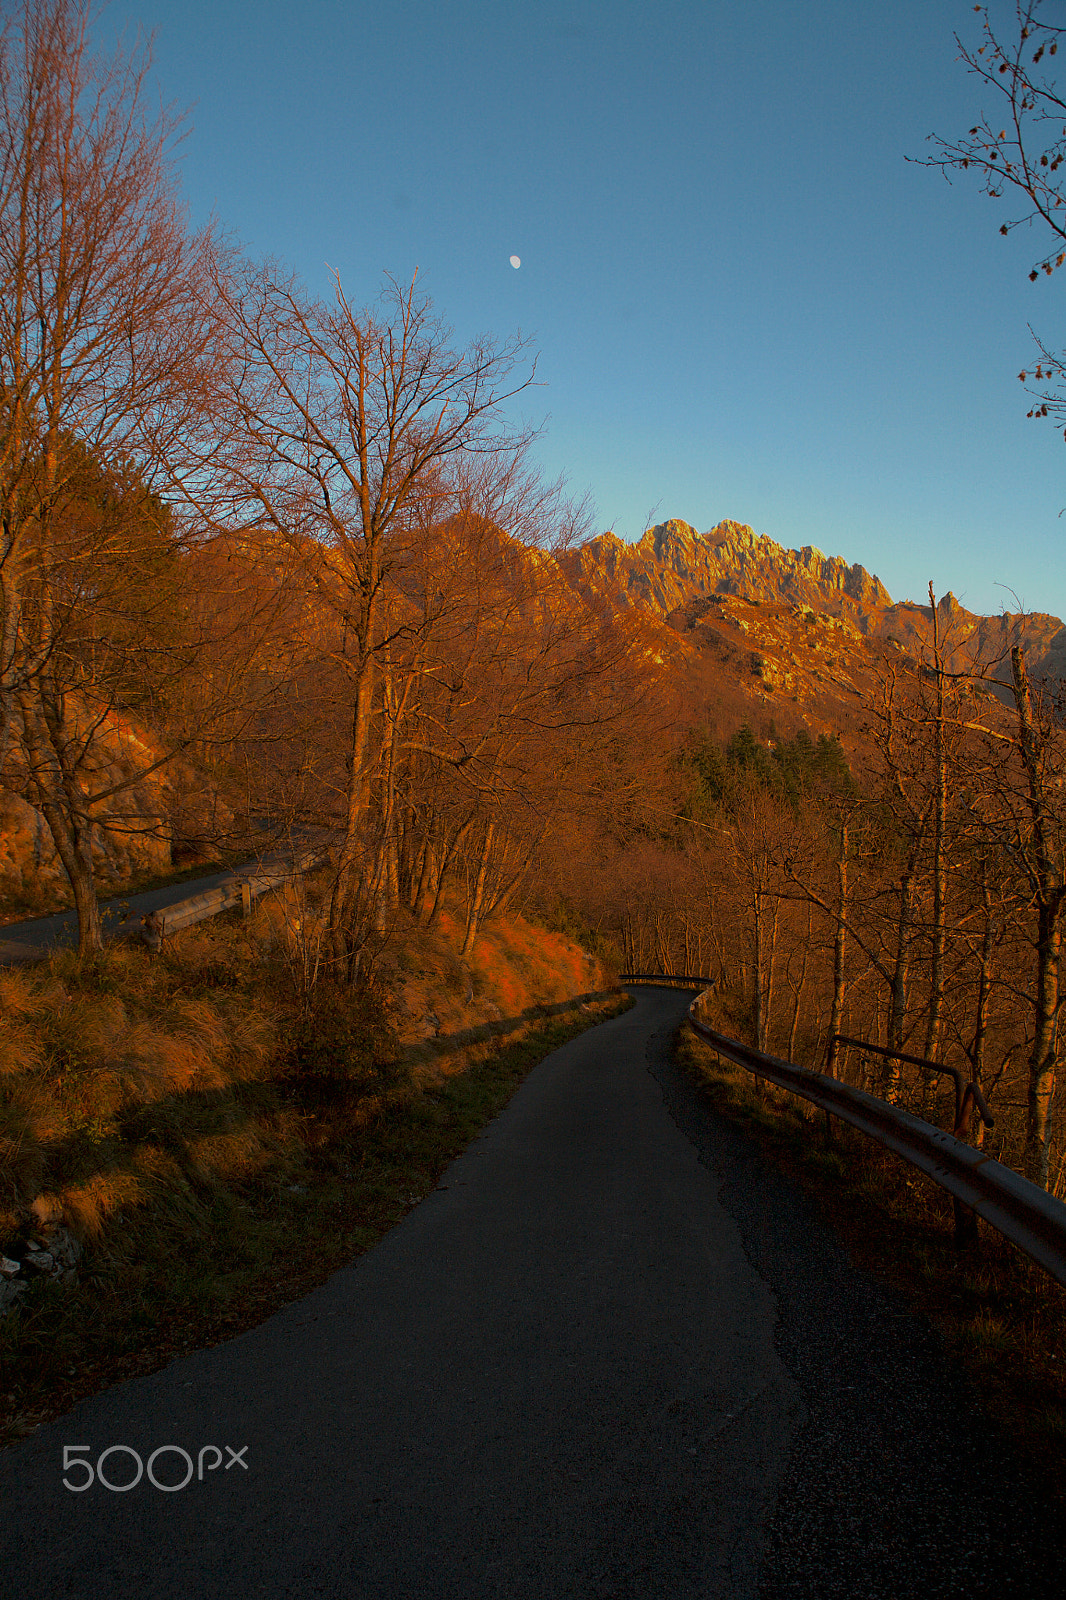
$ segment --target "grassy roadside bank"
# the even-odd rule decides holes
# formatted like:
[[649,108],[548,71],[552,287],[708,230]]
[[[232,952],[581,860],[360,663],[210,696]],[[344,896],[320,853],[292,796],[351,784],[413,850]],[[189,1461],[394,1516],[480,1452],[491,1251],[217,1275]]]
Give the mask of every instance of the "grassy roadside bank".
[[574,942],[517,920],[489,929],[470,962],[459,962],[448,923],[434,937],[410,927],[394,942],[385,982],[354,1005],[335,1003],[309,1018],[285,983],[285,905],[280,899],[244,921],[222,919],[179,936],[160,960],[138,949],[110,953],[95,971],[78,973],[71,959],[57,958],[46,968],[0,974],[0,1215],[7,1238],[35,1217],[54,1218],[86,1247],[74,1287],[36,1278],[16,1311],[0,1319],[0,1443],[10,1443],[91,1393],[251,1327],[371,1246],[434,1186],[444,1168],[506,1103],[529,1070],[560,1043],[629,1005],[626,996],[575,998],[604,982]]
[[946,1346],[970,1374],[977,1394],[1045,1485],[1066,1505],[1066,1488],[1061,1473],[1066,1436],[1066,1291],[982,1222],[977,1250],[959,1254],[954,1245],[951,1197],[916,1170],[849,1127],[834,1121],[832,1141],[827,1140],[823,1113],[794,1096],[757,1080],[742,1068],[719,1058],[713,1049],[683,1025],[676,1041],[677,1060],[710,1107],[743,1127],[773,1162],[800,1186],[861,1268],[888,1283],[937,1329]]

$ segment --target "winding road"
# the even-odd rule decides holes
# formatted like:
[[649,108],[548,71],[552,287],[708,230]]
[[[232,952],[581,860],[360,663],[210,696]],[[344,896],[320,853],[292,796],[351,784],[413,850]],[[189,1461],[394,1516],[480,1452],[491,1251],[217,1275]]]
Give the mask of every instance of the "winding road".
[[671,1064],[671,1039],[691,997],[671,990],[640,990],[633,1010],[578,1037],[547,1058],[429,1195],[374,1249],[254,1330],[103,1393],[0,1455],[0,1581],[9,1597],[372,1597],[376,1600],[589,1600],[778,1597],[889,1600],[1060,1595],[1066,1539],[924,1324],[863,1275],[741,1133],[709,1113]]

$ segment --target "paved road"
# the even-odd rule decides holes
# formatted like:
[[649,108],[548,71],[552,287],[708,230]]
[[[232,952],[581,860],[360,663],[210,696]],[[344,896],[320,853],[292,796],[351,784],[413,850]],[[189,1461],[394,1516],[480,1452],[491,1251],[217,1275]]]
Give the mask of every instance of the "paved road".
[[[165,909],[227,883],[234,883],[274,869],[288,870],[292,862],[292,849],[270,851],[220,872],[132,895],[121,896],[102,902],[100,908],[105,937],[113,937],[120,932],[133,931],[148,912]],[[72,909],[43,917],[0,926],[0,965],[37,960],[56,948],[70,948],[77,944],[77,913]],[[309,831],[301,841],[316,844],[327,834],[325,830]]]
[[[9,1596],[372,1597],[376,1600],[553,1600],[557,1597],[889,1597],[1047,1594],[1063,1549],[922,1325],[859,1276],[736,1130],[710,1120],[671,1067],[668,1041],[689,997],[644,990],[633,1011],[578,1038],[548,1058],[424,1202],[375,1249],[254,1331],[105,1392],[0,1457],[0,1581]],[[63,1488],[63,1446],[86,1446],[89,1459],[122,1444],[148,1458],[159,1446],[209,1447],[202,1480],[169,1494],[142,1480],[128,1492]],[[112,1483],[128,1482],[134,1459],[120,1451],[102,1463]],[[171,1452],[154,1465],[160,1482],[180,1482],[185,1461]],[[1025,1566],[1039,1531],[1038,1562]]]
[[[48,916],[0,926],[0,964],[37,959],[53,949],[71,947],[77,944],[77,914],[73,909]],[[138,920],[150,911],[167,907],[256,870],[257,863],[249,862],[236,869],[230,869],[192,881],[103,902],[100,909],[106,935],[111,935],[129,919]]]

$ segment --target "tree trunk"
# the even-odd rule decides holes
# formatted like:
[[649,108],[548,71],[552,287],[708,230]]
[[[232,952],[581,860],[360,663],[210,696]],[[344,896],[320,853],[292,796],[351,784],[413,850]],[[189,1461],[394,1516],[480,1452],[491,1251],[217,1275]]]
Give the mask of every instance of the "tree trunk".
[[929,591],[932,610],[933,650],[936,687],[936,709],[934,723],[935,785],[933,839],[933,914],[929,1009],[924,1052],[926,1059],[935,1060],[939,1051],[944,995],[944,960],[946,937],[946,860],[945,845],[947,773],[944,702],[945,678],[939,628],[939,616],[931,581]]
[[41,728],[31,694],[27,691],[20,695],[24,739],[32,776],[35,806],[44,818],[71,886],[78,918],[78,953],[82,959],[92,956],[103,948],[102,927],[93,871],[92,852],[93,822],[79,810],[77,794],[68,792],[71,780],[66,781],[54,749],[54,742]]
[[429,928],[435,928],[438,924],[443,905],[443,891],[446,878],[453,863],[458,849],[473,823],[473,816],[471,813],[456,831],[450,842],[445,839],[436,850],[436,882],[432,906],[425,925]]
[[1060,925],[1064,891],[1054,851],[1054,829],[1041,761],[1043,739],[1035,723],[1024,651],[1015,645],[1011,652],[1013,694],[1019,721],[1019,739],[1026,776],[1033,845],[1031,872],[1036,881],[1038,922],[1034,1008],[1034,1037],[1029,1059],[1026,1141],[1024,1155],[1025,1175],[1042,1187],[1047,1187],[1049,1150],[1048,1121],[1055,1084],[1057,1021],[1061,943]]
[[417,875],[412,874],[412,890],[410,905],[413,914],[420,923],[423,919],[430,886],[432,855],[432,843],[428,837],[423,843],[419,856]]
[[1025,1154],[1026,1176],[1042,1187],[1047,1188],[1049,1153],[1049,1117],[1056,1081],[1056,1032],[1058,997],[1058,977],[1061,942],[1058,912],[1042,906],[1039,911],[1039,934],[1036,1008],[1037,1026],[1030,1058],[1027,1091],[1027,1124]]
[[446,851],[441,855],[437,868],[432,904],[425,924],[428,929],[433,929],[438,926],[443,906],[443,894],[445,883],[453,858],[453,851]]
[[468,912],[465,936],[460,953],[461,958],[465,959],[472,951],[480,923],[486,880],[491,857],[492,846],[495,830],[495,821],[491,818],[486,829],[477,876]]
[[[773,899],[773,910],[770,925],[769,949],[767,963],[766,995],[764,1013],[764,1038],[768,1043],[773,1020],[773,1011],[775,995],[775,970],[780,907],[780,900],[776,895]],[[760,1048],[766,1049],[766,1043]]]
[[348,775],[343,840],[337,874],[330,901],[329,924],[330,942],[339,971],[348,964],[353,946],[353,923],[358,890],[357,877],[361,859],[368,776],[366,768],[373,696],[373,656],[368,648],[363,648],[359,663],[348,760]]
[[[907,861],[899,884],[899,908],[897,928],[897,949],[890,990],[890,1005],[888,1021],[888,1049],[902,1051],[905,1034],[909,985],[911,941],[914,921],[914,903],[917,860],[922,834],[918,832],[913,835]],[[886,1057],[882,1073],[883,1096],[894,1105],[899,1095],[900,1067],[898,1062]]]
[[848,850],[849,840],[848,823],[846,819],[841,822],[840,845],[837,864],[838,890],[836,930],[834,935],[833,988],[830,1022],[830,1047],[827,1071],[829,1076],[835,1077],[838,1051],[837,1036],[842,1028],[843,1009],[845,992],[846,952],[846,921],[848,914]]
[[[988,880],[988,862],[982,860],[982,894],[984,917],[974,1038],[970,1053],[972,1081],[980,1087],[984,1074],[985,1046],[987,1037],[992,985],[992,966],[994,946],[994,929]],[[979,1147],[984,1144],[984,1122],[978,1117],[974,1143]]]
[[756,1049],[762,1051],[765,1046],[765,1022],[763,1008],[763,985],[762,981],[763,961],[762,943],[763,937],[761,906],[761,893],[757,888],[753,893],[754,933],[753,942],[754,986],[754,1029]]
[[802,944],[802,956],[799,982],[794,986],[792,1013],[785,1057],[790,1061],[794,1061],[800,1011],[807,978],[810,950],[813,928],[813,903],[807,900],[807,935]]

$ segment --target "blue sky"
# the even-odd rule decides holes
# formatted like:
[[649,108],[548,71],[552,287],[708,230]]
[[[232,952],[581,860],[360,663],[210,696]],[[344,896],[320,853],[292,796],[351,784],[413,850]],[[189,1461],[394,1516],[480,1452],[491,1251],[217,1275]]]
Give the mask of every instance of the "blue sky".
[[638,0],[539,0],[379,0],[114,0],[96,30],[101,43],[126,24],[155,32],[156,75],[162,96],[192,110],[180,161],[193,219],[213,213],[250,254],[279,256],[320,291],[335,267],[356,304],[374,300],[386,274],[418,278],[461,342],[481,332],[533,336],[541,386],[524,398],[524,414],[548,420],[536,454],[546,473],[593,499],[596,526],[636,538],[649,518],[683,517],[703,531],[729,516],[791,547],[813,544],[877,573],[895,599],[924,597],[929,580],[978,612],[1025,607],[1066,613],[1066,444],[1052,423],[1030,423],[1018,371],[1033,364],[1029,322],[1053,345],[1061,342],[1063,275],[1028,283],[1028,266],[1045,248],[1037,234],[998,235],[999,222],[1019,210],[905,160],[926,154],[928,133],[957,137],[990,99],[956,59],[953,31],[977,39],[971,0]]

